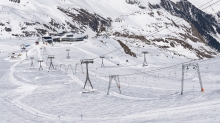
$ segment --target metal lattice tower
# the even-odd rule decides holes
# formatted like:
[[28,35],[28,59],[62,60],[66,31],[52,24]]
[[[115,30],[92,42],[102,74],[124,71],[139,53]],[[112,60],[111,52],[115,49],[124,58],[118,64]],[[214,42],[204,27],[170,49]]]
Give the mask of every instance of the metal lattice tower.
[[144,54],[144,58],[143,67],[146,66],[148,66],[146,59],[146,55],[148,52],[147,51],[143,51],[142,54]]
[[49,71],[50,70],[52,69],[55,70],[52,60],[54,59],[54,55],[48,55],[48,59],[50,59]]
[[115,82],[118,88],[120,93],[121,93],[120,87],[121,88],[120,86],[119,75],[110,75],[109,78],[109,83],[107,95],[109,95],[112,81],[115,80]]
[[69,53],[70,49],[66,49],[67,53],[67,59],[70,59]]
[[81,59],[81,64],[86,64],[86,80],[83,88],[84,90],[88,81],[90,85],[93,90],[93,87],[89,77],[88,64],[90,63],[94,63],[93,59],[83,59],[82,61]]
[[104,64],[103,60],[105,57],[104,56],[100,56],[100,57],[102,60],[102,62],[101,67],[105,67]]
[[40,62],[39,71],[42,70],[43,70],[42,64],[40,64],[44,61],[42,60],[38,60],[39,64]]
[[34,58],[35,57],[30,57],[31,61],[31,66],[29,67],[33,68],[34,66],[33,62]]
[[181,95],[183,95],[184,81],[185,68],[186,69],[188,69],[189,66],[193,66],[194,69],[197,69],[197,73],[198,75],[199,81],[201,88],[201,92],[204,92],[204,88],[203,87],[200,73],[199,64],[197,63],[189,63],[187,64],[182,64],[182,79],[181,84],[182,82],[181,91]]

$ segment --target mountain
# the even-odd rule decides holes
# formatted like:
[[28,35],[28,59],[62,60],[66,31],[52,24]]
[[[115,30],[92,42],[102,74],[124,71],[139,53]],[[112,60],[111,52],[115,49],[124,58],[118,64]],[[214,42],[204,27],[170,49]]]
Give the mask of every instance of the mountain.
[[220,34],[220,29],[219,24],[215,17],[213,15],[209,14],[206,13],[197,8],[189,2],[187,1],[181,1],[176,3],[176,4],[170,1],[164,0],[162,0],[160,4],[160,5],[168,11],[173,15],[180,17],[186,20],[190,23],[198,30],[199,34],[203,36],[203,38],[205,38],[209,46],[210,46],[220,51],[220,44],[217,40],[219,39],[218,35]]
[[76,33],[88,33],[89,37],[97,38],[107,34],[116,41],[121,42],[135,54],[134,49],[139,48],[142,50],[147,50],[142,47],[151,46],[157,48],[175,55],[192,59],[216,57],[220,49],[219,38],[220,28],[218,22],[218,12],[211,13],[206,13],[202,10],[198,8],[199,5],[194,6],[190,1],[184,0],[123,0],[118,1],[118,0],[60,0],[47,1],[39,0],[23,0],[19,1],[5,0],[0,7],[1,10],[0,25],[1,32],[0,33],[1,38],[6,38],[13,37],[17,38],[26,37],[37,37],[45,35],[48,33],[56,33],[64,31],[73,31]]

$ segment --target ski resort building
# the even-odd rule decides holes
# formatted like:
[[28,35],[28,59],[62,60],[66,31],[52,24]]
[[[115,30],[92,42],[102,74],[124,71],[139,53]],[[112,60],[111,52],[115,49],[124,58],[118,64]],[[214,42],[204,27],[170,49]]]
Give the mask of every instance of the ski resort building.
[[82,34],[76,34],[72,32],[62,32],[64,33],[60,33],[56,34],[53,38],[53,42],[65,42],[63,41],[67,42],[71,42],[82,41],[85,39],[88,39],[88,35]]
[[43,38],[42,36],[42,41],[45,42],[50,43],[48,44],[52,43],[52,37],[50,36],[44,36]]

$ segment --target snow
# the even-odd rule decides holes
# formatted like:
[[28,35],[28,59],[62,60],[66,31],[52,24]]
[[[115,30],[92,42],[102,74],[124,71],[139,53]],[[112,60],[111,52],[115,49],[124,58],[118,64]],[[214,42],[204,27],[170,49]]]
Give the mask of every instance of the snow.
[[[1,73],[0,92],[0,110],[2,123],[13,122],[43,122],[99,122],[219,122],[219,83],[219,69],[215,66],[219,65],[219,58],[196,61],[191,61],[181,56],[177,56],[167,52],[159,50],[153,47],[145,47],[149,53],[146,55],[148,66],[142,68],[143,55],[138,55],[137,58],[124,54],[122,50],[117,50],[105,56],[104,62],[105,68],[101,68],[101,60],[99,56],[115,49],[119,45],[115,39],[102,40],[107,42],[106,45],[101,45],[100,39],[91,39],[82,42],[68,43],[57,43],[53,46],[41,44],[37,45],[33,44],[36,39],[29,39],[24,40],[12,39],[13,41],[8,42],[9,39],[1,40],[1,44],[5,44],[0,48],[6,52],[0,54],[0,64],[2,69]],[[196,72],[191,68],[187,70],[185,78],[184,94],[180,96],[181,78],[181,63],[185,62],[199,62],[203,85],[205,92],[200,92],[201,89],[198,80]],[[89,64],[89,68],[90,78],[95,91],[90,93],[82,93],[82,89],[84,85],[85,77],[85,65],[78,65],[75,72],[75,65],[80,62],[80,59],[87,59],[94,58],[94,64]],[[27,41],[31,44],[28,48],[28,57],[32,56],[35,58],[34,63],[35,68],[30,70],[30,60],[25,60],[25,53],[19,58],[13,60],[8,57],[8,53],[13,52],[19,53],[19,45]],[[120,94],[114,82],[112,84],[112,88],[110,88],[110,95],[107,95],[108,81],[108,75],[119,75],[120,84],[122,93]],[[53,62],[57,70],[48,72],[48,68],[49,62],[40,49],[43,46],[45,46],[48,54],[56,56]],[[43,71],[39,71],[37,61],[41,56],[44,58]],[[66,72],[63,66],[59,69],[60,64],[67,65],[72,64],[73,71],[69,68]],[[66,59],[67,54],[66,49],[70,49],[70,59]],[[160,68],[174,65],[179,64],[179,65],[160,70]],[[14,46],[10,50],[6,47],[12,44],[14,41]],[[186,55],[193,55],[189,51]],[[142,73],[132,75],[132,73]],[[126,58],[129,62],[125,62]],[[118,67],[116,63],[120,64]]]
[[[157,46],[166,46],[170,43],[158,42],[149,45],[142,41],[125,37],[118,37],[112,36],[108,39],[101,37],[94,38],[95,33],[90,30],[85,30],[89,35],[89,39],[79,42],[69,42],[55,43],[54,46],[44,44],[34,45],[38,37],[22,38],[11,37],[11,33],[5,32],[1,32],[0,43],[0,118],[1,123],[16,122],[33,123],[40,122],[45,123],[64,122],[89,122],[93,123],[104,122],[110,123],[129,122],[220,122],[219,81],[219,57],[210,59],[194,60],[198,58],[194,52],[179,45],[165,49],[159,48]],[[32,26],[25,26],[24,22],[33,22],[48,23],[52,18],[61,23],[65,23],[65,19],[71,21],[71,19],[58,10],[56,6],[61,6],[67,8],[85,8],[92,13],[97,13],[105,17],[111,17],[113,20],[113,30],[109,31],[127,32],[130,34],[137,34],[152,39],[160,38],[164,39],[173,37],[179,39],[179,33],[185,33],[184,26],[190,28],[190,24],[183,20],[177,24],[181,27],[170,26],[169,28],[152,35],[157,30],[168,25],[165,24],[172,24],[172,20],[181,20],[162,9],[154,10],[149,9],[143,10],[136,5],[127,4],[124,0],[77,0],[59,0],[53,1],[37,0],[33,1],[27,0],[23,0],[18,4],[5,0],[0,7],[2,16],[0,18],[1,22],[6,23],[6,27],[11,27],[14,32],[21,33],[20,26],[33,30],[41,27],[40,25]],[[184,87],[184,94],[180,95],[181,87],[182,63],[198,62],[200,66],[202,81],[205,92],[202,93],[196,71],[191,67],[186,72]],[[88,65],[90,78],[94,88],[86,87],[89,91],[95,91],[88,93],[82,93],[84,84],[86,77],[86,65],[80,63],[80,59],[94,59],[94,63]],[[202,50],[213,51],[212,49],[200,42],[194,42],[188,39],[184,41],[194,48]],[[108,96],[107,91],[109,84],[109,75],[119,75],[121,95],[114,80]],[[27,48],[28,57],[34,57],[34,69],[30,68],[31,60],[26,58],[25,52],[20,52],[20,44],[31,45]],[[126,54],[119,44],[118,40],[127,45],[131,51],[135,53],[136,57]],[[158,4],[161,0],[139,0],[141,5]],[[50,62],[46,55],[54,55],[53,63],[56,69],[49,71]],[[144,57],[141,51],[147,51],[146,58],[148,66],[142,67]],[[189,0],[198,6],[209,1]],[[45,60],[42,64],[43,70],[39,72],[39,59]],[[19,54],[23,54],[15,59],[11,59],[12,53]],[[105,56],[104,61],[104,69],[101,65],[102,61],[99,56]],[[70,49],[70,59],[66,59],[67,53],[66,49]],[[46,46],[46,52],[41,48]],[[179,0],[173,0],[175,3]],[[154,14],[153,18],[150,13]],[[160,16],[158,12],[162,13]]]

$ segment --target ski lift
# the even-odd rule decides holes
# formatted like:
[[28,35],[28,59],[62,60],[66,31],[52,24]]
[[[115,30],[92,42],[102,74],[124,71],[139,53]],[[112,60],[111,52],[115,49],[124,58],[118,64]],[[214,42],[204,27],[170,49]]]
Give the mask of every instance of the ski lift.
[[204,89],[202,83],[200,72],[199,68],[199,64],[197,63],[189,63],[187,64],[182,64],[182,77],[181,84],[182,82],[181,89],[181,95],[183,95],[183,91],[184,81],[184,69],[187,68],[189,67],[187,66],[195,66],[193,67],[197,68],[197,72],[199,80],[199,81],[201,88],[201,92],[204,92]]
[[[94,60],[92,59],[82,59],[84,60],[80,60],[81,64],[86,64],[86,74],[87,72],[86,76],[86,80],[84,85],[83,90],[82,92],[85,93],[94,92],[93,86],[90,80],[89,75],[88,64],[90,63],[94,63]],[[87,88],[87,83],[88,81],[90,86],[88,87]]]
[[210,6],[213,11],[215,11],[211,5]]

